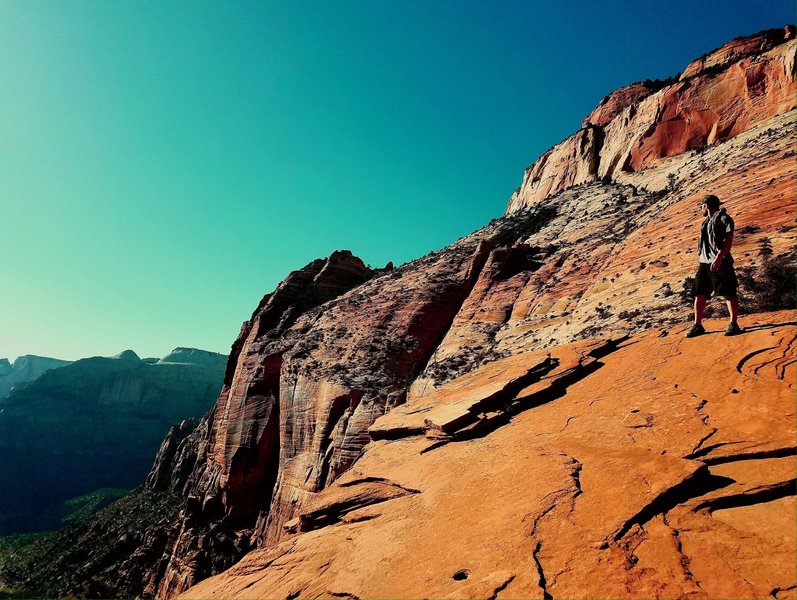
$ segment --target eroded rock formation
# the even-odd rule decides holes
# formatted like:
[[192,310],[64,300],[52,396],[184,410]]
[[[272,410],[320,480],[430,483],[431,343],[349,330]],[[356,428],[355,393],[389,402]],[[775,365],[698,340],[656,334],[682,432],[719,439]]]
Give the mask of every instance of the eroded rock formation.
[[[294,533],[276,545],[249,553],[237,566],[192,588],[181,598],[380,598],[573,598],[730,597],[763,598],[793,595],[797,574],[794,531],[795,499],[795,311],[786,311],[749,321],[747,334],[730,340],[714,334],[692,340],[651,332],[607,342],[589,341],[513,356],[486,365],[378,418],[372,430],[393,441],[375,441],[347,473],[305,505]],[[717,320],[707,326],[718,333],[724,324]]]
[[[167,598],[188,590],[190,597],[577,597],[766,595],[794,587],[794,544],[775,533],[795,499],[785,472],[793,466],[793,313],[761,317],[751,333],[728,342],[712,334],[687,347],[681,337],[691,311],[682,297],[685,279],[695,271],[700,198],[710,191],[724,199],[738,226],[733,250],[739,264],[755,269],[767,259],[758,251],[765,240],[776,257],[794,248],[794,44],[779,33],[710,54],[681,81],[635,83],[608,96],[575,134],[533,164],[504,216],[432,254],[396,268],[373,271],[345,250],[295,271],[261,302],[233,345],[220,398],[205,419],[172,429],[149,476],[147,493],[179,494],[184,500],[178,518],[155,526],[114,572],[126,593]],[[756,521],[772,516],[777,527],[755,532]],[[736,409],[742,398],[757,418],[752,421]],[[742,539],[756,539],[747,556],[739,549]]]
[[717,145],[795,107],[795,42],[792,29],[771,30],[733,41],[689,64],[677,81],[633,84],[611,93],[583,122],[583,128],[548,151],[526,170],[522,185],[510,198],[506,211],[511,212],[531,205],[557,192],[579,184],[601,180],[622,183],[629,181],[629,174],[658,166],[662,159],[682,154],[707,145]]
[[[563,153],[541,158],[540,169],[558,162],[570,188],[526,206],[436,253],[392,271],[350,280],[349,288],[319,307],[288,310],[298,317],[286,323],[270,315],[267,296],[235,344],[223,393],[211,416],[196,432],[197,467],[182,491],[189,499],[163,576],[146,591],[167,598],[232,563],[251,548],[270,547],[318,518],[302,518],[303,507],[351,466],[371,438],[390,438],[417,431],[406,423],[384,433],[373,423],[409,400],[410,405],[460,374],[499,359],[592,337],[603,331],[636,331],[683,319],[687,309],[678,296],[684,278],[694,271],[695,205],[709,187],[728,201],[739,224],[756,222],[757,230],[737,239],[737,254],[756,260],[757,243],[766,236],[778,253],[794,245],[794,230],[784,210],[794,196],[792,123],[794,98],[768,121],[762,116],[748,118],[737,136],[720,136],[712,147],[630,171],[626,183],[603,183],[601,148],[613,148],[603,137],[639,103],[677,93],[672,86],[656,83],[616,93]],[[778,44],[763,54],[745,57],[752,64],[777,64],[795,51],[792,44]],[[726,70],[700,81],[693,77],[689,93],[706,94],[717,78],[736,76]],[[224,539],[239,539],[236,545],[209,542],[220,538],[206,532],[222,526]],[[220,565],[221,547],[238,549]],[[676,176],[679,185],[666,189],[669,174]],[[316,277],[316,268],[308,267],[307,280]],[[684,102],[686,90],[672,102]],[[725,117],[726,104],[716,110]],[[572,187],[590,179],[594,184]],[[793,76],[785,85],[793,91]],[[736,106],[727,93],[724,101]],[[323,267],[334,275],[334,265]]]

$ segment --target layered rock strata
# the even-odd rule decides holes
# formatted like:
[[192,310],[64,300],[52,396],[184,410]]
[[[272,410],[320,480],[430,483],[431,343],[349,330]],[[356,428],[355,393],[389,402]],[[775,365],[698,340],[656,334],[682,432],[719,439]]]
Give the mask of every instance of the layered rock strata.
[[[610,332],[638,331],[684,319],[689,309],[681,299],[683,280],[695,270],[694,246],[700,219],[696,203],[709,190],[724,197],[740,226],[749,225],[737,238],[735,253],[754,266],[762,261],[756,251],[765,237],[778,254],[794,246],[794,228],[786,210],[796,193],[793,172],[794,43],[780,40],[736,61],[718,61],[682,82],[653,82],[619,91],[590,116],[584,129],[536,163],[526,180],[553,181],[545,173],[552,168],[560,180],[535,195],[519,195],[523,202],[511,203],[506,216],[434,255],[401,268],[403,294],[417,294],[415,306],[433,301],[440,291],[428,288],[428,278],[442,268],[460,267],[459,279],[466,291],[426,352],[433,350],[416,372],[405,372],[409,390],[392,389],[413,408],[461,374],[497,360]],[[398,488],[413,488],[391,479],[351,493],[360,500],[334,500],[330,516],[307,516],[302,512],[305,505],[316,515],[314,494],[336,478],[317,479],[318,452],[315,465],[280,456],[280,465],[288,465],[294,482],[305,476],[305,487],[293,485],[288,505],[278,483],[268,516],[259,520],[260,532],[265,522],[265,537],[254,538],[255,545],[271,547],[288,534],[312,530],[315,523],[348,518],[349,508],[371,497],[392,497]],[[373,298],[372,303],[346,306],[347,317],[337,315],[338,304],[328,310],[329,321],[314,323],[316,331],[336,331],[335,321],[383,314],[374,308],[396,293],[386,278],[379,277],[349,293]],[[393,428],[379,426],[404,410],[396,409],[370,426],[381,409],[345,426],[364,445],[366,429],[374,440],[390,440],[427,430],[426,418],[407,419]],[[342,406],[353,409],[349,387],[329,392],[317,385],[312,405],[317,427],[329,432],[340,428],[338,420],[316,411],[332,394],[343,397]],[[391,326],[382,331],[372,325],[366,336],[379,366],[399,355],[376,340],[407,339],[407,334]],[[712,117],[693,127],[714,121],[697,136],[662,123],[694,120],[687,108],[712,98]],[[472,411],[456,412],[453,422],[463,419],[477,432],[507,418],[493,407],[475,420]],[[740,84],[752,72],[765,73],[767,94],[749,94],[739,102]],[[323,366],[339,356],[323,345],[311,354]],[[635,151],[619,157],[630,131],[640,131]],[[292,437],[297,417],[282,422]],[[444,424],[431,428],[443,437],[451,435]],[[356,372],[360,362],[348,359],[347,368]],[[179,590],[178,586],[159,589],[165,596]],[[650,137],[662,150],[647,151]],[[613,168],[622,164],[623,177],[614,177]],[[308,410],[280,402],[281,408]],[[462,256],[471,256],[465,269]]]
[[628,182],[628,173],[634,173],[657,166],[661,159],[681,154],[708,145],[719,144],[795,107],[795,43],[793,30],[789,27],[735,40],[691,63],[677,81],[634,84],[621,89],[604,98],[599,107],[584,120],[583,128],[548,151],[526,170],[522,184],[510,199],[506,211],[511,212],[539,201],[552,194],[579,184],[601,180]]
[[[794,197],[792,111],[787,111],[716,145],[661,160],[655,166],[629,173],[626,184],[597,182],[573,187],[512,213],[433,255],[378,276],[299,318],[275,345],[262,344],[249,332],[247,359],[238,362],[240,392],[224,394],[203,430],[197,471],[184,491],[189,499],[164,576],[148,592],[170,597],[220,568],[208,568],[223,552],[206,553],[215,538],[190,525],[193,520],[225,528],[223,538],[240,540],[224,565],[231,564],[252,547],[271,547],[295,527],[305,503],[349,467],[369,440],[367,430],[387,409],[421,397],[462,373],[497,359],[590,337],[604,331],[637,331],[684,319],[689,309],[680,298],[684,280],[695,269],[694,246],[700,218],[695,204],[708,188],[725,198],[739,225],[756,224],[737,240],[736,255],[758,265],[757,247],[766,237],[780,254],[795,244],[794,227],[784,209]],[[253,432],[244,445],[247,456],[259,456],[247,468],[253,479],[236,485],[233,456],[239,430]],[[244,420],[227,435],[242,396],[254,417],[248,431]],[[602,126],[592,125],[582,138],[585,153]],[[668,174],[678,180],[668,190]]]
[[[115,572],[137,595],[170,597],[244,559],[225,579],[212,580],[189,593],[200,595],[396,597],[432,596],[550,597],[549,589],[566,596],[653,595],[659,578],[663,595],[695,594],[679,557],[667,554],[682,534],[647,538],[638,530],[677,516],[657,499],[677,497],[683,487],[724,476],[706,472],[700,441],[707,434],[726,446],[765,447],[791,436],[781,386],[793,385],[790,344],[786,343],[771,396],[746,372],[735,389],[761,401],[772,414],[761,422],[778,430],[768,442],[764,429],[746,430],[732,418],[720,389],[726,369],[701,388],[686,361],[737,360],[738,352],[756,353],[763,334],[740,338],[732,354],[713,354],[707,337],[688,351],[678,342],[690,311],[685,281],[695,271],[700,197],[711,191],[724,199],[738,226],[733,250],[739,264],[756,269],[767,261],[762,245],[780,257],[794,248],[794,98],[782,90],[793,89],[793,42],[777,41],[740,59],[731,53],[681,82],[647,82],[617,91],[589,116],[582,132],[540,161],[504,216],[439,251],[395,269],[371,271],[349,252],[338,252],[295,272],[261,302],[233,345],[222,392],[214,408],[199,424],[174,429],[164,444],[148,483],[150,493],[177,493],[185,499],[178,520],[152,528],[148,543],[131,553]],[[660,98],[677,121],[680,100],[718,93],[718,121],[739,123],[703,147],[646,153],[622,140],[640,130],[655,132]],[[781,63],[785,88],[772,83],[763,98],[734,102],[717,81],[737,93],[742,60],[745,73],[763,64],[767,82],[777,82]],[[722,406],[708,426],[691,396],[668,397],[666,382]],[[591,495],[569,529],[557,530],[561,508],[586,492],[586,465]],[[736,591],[793,584],[764,567],[752,589],[731,580]],[[635,570],[627,564],[642,559],[630,535],[663,561]],[[578,588],[577,581],[594,561],[601,565],[592,581],[606,589]],[[724,548],[730,548],[749,532],[741,523]],[[463,550],[448,564],[441,542]],[[476,538],[490,541],[481,559],[473,544]],[[514,556],[511,569],[497,567],[498,556]],[[776,321],[761,318],[760,331],[775,330]],[[782,495],[785,482],[774,474],[770,483]],[[706,576],[722,552],[710,559],[700,576]],[[468,520],[475,506],[489,514]],[[694,525],[716,535],[707,520]],[[775,565],[794,555],[789,545]],[[374,574],[383,564],[397,575]],[[710,489],[694,498],[711,502]],[[625,481],[615,489],[601,482]]]

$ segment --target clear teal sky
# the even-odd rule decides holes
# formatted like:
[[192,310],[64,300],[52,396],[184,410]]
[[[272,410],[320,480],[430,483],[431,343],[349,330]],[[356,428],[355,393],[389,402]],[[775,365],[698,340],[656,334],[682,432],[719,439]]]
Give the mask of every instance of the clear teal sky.
[[369,264],[401,263],[441,247],[501,214],[526,165],[579,127],[581,119],[612,89],[633,81],[674,75],[690,60],[736,36],[794,21],[794,3],[781,0],[616,2],[369,1],[177,2],[2,0],[0,12],[0,357],[32,353],[71,359],[134,348],[139,354],[160,356],[179,344],[226,352],[260,298],[292,270],[342,247],[351,250]]

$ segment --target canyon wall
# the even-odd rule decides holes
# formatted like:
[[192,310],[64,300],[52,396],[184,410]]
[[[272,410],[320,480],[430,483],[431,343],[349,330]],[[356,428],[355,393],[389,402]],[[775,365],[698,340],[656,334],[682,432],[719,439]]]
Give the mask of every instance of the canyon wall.
[[529,206],[555,193],[579,184],[600,180],[626,182],[629,175],[656,166],[664,158],[681,154],[708,145],[718,145],[795,106],[795,44],[793,27],[788,26],[782,30],[771,30],[752,36],[735,40],[689,64],[678,79],[664,82],[643,82],[622,88],[605,97],[597,108],[583,121],[581,129],[545,153],[526,170],[522,184],[510,199],[506,209],[507,213]]

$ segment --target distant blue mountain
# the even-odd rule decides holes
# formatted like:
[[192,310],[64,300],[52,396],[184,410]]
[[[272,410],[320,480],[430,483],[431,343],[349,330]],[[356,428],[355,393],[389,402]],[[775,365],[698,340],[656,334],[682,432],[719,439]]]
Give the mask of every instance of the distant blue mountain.
[[[141,359],[130,349],[112,357],[91,357],[66,364],[62,361],[32,381],[17,385],[0,403],[0,480],[5,483],[0,499],[0,534],[48,529],[60,526],[59,515],[65,501],[101,488],[132,488],[143,484],[161,442],[171,426],[189,417],[199,417],[213,405],[221,388],[227,356],[189,348],[177,348],[161,359]],[[10,370],[7,361],[0,364],[0,379],[16,372],[17,360]],[[19,373],[33,373],[30,361],[22,361]],[[32,361],[39,368],[45,363]]]
[[46,371],[68,365],[71,361],[57,359],[32,355],[25,355],[19,357],[11,364],[7,358],[0,359],[0,399],[8,394],[13,387],[35,380]]

